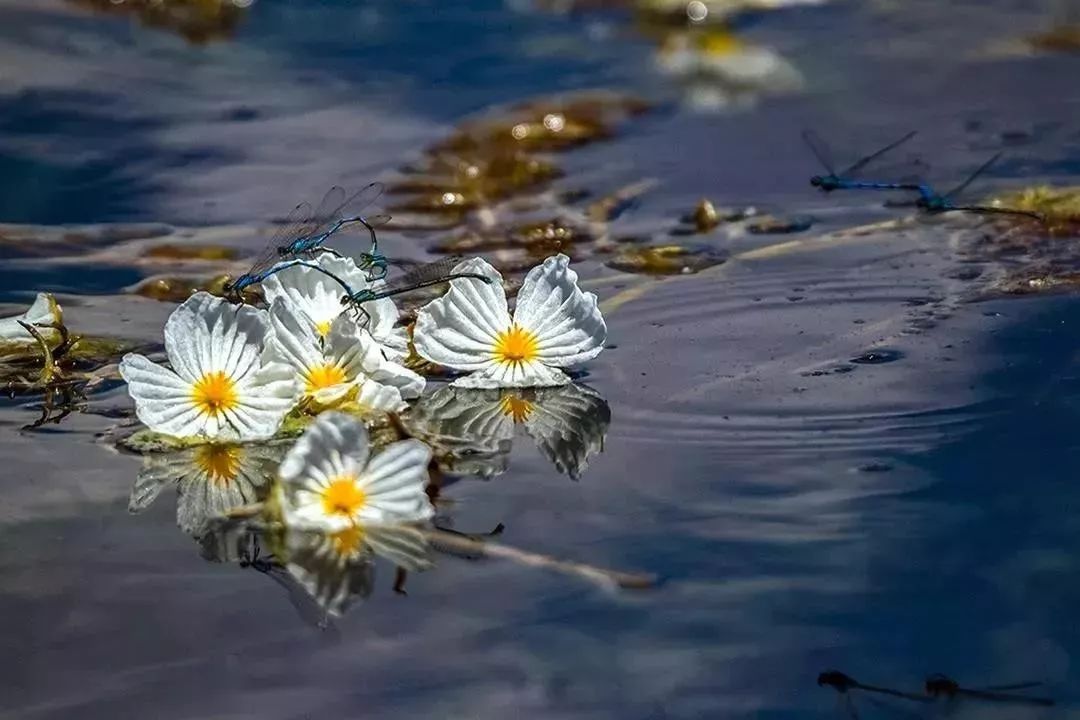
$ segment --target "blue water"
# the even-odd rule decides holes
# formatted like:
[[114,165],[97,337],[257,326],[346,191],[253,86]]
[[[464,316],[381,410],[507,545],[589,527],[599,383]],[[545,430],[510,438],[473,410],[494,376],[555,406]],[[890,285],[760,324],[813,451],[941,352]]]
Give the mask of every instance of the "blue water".
[[[129,403],[122,390],[105,391],[50,432],[19,432],[38,412],[12,402],[1,409],[0,616],[0,718],[312,718],[379,717],[660,718],[843,717],[833,690],[816,686],[817,673],[835,667],[865,682],[918,692],[925,676],[941,671],[970,686],[1038,680],[1058,705],[1050,709],[971,702],[881,707],[854,693],[859,717],[1069,717],[1075,715],[1079,521],[1074,520],[1080,349],[1074,296],[982,300],[999,263],[956,250],[981,227],[926,224],[839,243],[814,233],[897,216],[865,193],[818,195],[806,182],[816,168],[798,133],[811,126],[854,156],[914,129],[935,181],[946,187],[1001,148],[1008,153],[981,186],[1074,182],[1080,167],[1080,55],[1031,53],[1022,39],[1054,24],[1054,4],[913,0],[896,7],[841,2],[740,18],[737,38],[785,60],[801,80],[782,89],[765,79],[705,83],[729,104],[705,110],[686,82],[663,73],[656,45],[622,2],[561,14],[511,3],[255,2],[232,38],[200,46],[122,15],[98,15],[63,1],[0,0],[0,223],[27,224],[46,250],[0,244],[0,300],[22,305],[37,290],[57,292],[75,329],[156,342],[170,306],[124,292],[157,269],[134,261],[127,243],[97,234],[83,251],[47,250],[58,225],[152,222],[197,229],[226,225],[246,251],[256,249],[261,226],[339,181],[355,187],[391,175],[468,115],[551,93],[600,87],[640,94],[658,106],[611,139],[560,156],[567,188],[584,185],[600,194],[645,177],[659,181],[611,230],[660,241],[701,196],[819,219],[812,232],[770,239],[716,233],[696,239],[728,253],[802,238],[807,244],[654,286],[606,311],[612,346],[581,376],[611,408],[605,439],[578,481],[570,480],[519,427],[504,471],[448,485],[446,519],[477,533],[504,522],[507,544],[599,565],[659,573],[662,585],[647,592],[605,592],[577,579],[505,562],[444,558],[434,571],[409,577],[406,598],[391,591],[393,567],[377,567],[375,592],[328,631],[307,626],[280,587],[254,570],[201,560],[198,546],[178,529],[172,488],[139,515],[126,510],[140,462],[101,439]],[[598,256],[578,266],[605,304],[639,279],[612,281]],[[379,248],[415,257],[441,235],[387,232]],[[852,362],[869,352],[889,362]]]

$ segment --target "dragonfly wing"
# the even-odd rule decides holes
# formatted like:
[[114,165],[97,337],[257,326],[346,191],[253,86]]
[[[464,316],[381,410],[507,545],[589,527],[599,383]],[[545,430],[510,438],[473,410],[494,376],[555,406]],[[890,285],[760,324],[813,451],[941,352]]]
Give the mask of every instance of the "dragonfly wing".
[[364,224],[371,228],[376,228],[384,226],[388,224],[392,218],[392,216],[387,214],[377,214],[379,215],[365,216],[363,219]]
[[286,245],[304,233],[304,229],[312,220],[313,212],[310,203],[304,202],[297,205],[281,223],[271,239],[271,248]]
[[1002,156],[999,151],[972,173],[967,179],[944,195],[945,199],[954,199],[967,188],[970,184],[987,170]]
[[456,255],[416,266],[389,284],[379,292],[399,291],[410,287],[427,283],[452,274],[454,267],[463,260],[463,256]]
[[802,139],[814,155],[820,164],[827,170],[830,175],[836,175],[834,167],[831,161],[831,153],[826,143],[813,131],[805,128],[802,132]]
[[[384,193],[385,187],[381,182],[373,182],[358,190],[346,199],[336,208],[334,213],[335,217],[358,217],[362,211],[378,199]],[[366,218],[370,222],[370,218]]]
[[842,177],[850,177],[870,163],[914,138],[918,131],[912,131],[882,148],[860,159],[854,164],[842,171]]
[[311,216],[310,221],[304,229],[301,237],[309,237],[318,233],[331,222],[337,219],[340,208],[347,202],[345,189],[339,186],[333,186],[328,190]]

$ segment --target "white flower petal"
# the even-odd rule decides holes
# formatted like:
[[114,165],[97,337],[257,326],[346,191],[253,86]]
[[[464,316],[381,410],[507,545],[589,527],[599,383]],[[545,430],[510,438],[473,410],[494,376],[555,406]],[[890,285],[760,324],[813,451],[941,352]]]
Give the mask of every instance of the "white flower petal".
[[432,301],[419,311],[415,328],[413,342],[418,354],[432,362],[459,370],[474,370],[480,368],[491,359],[497,336],[509,327],[511,322],[501,276],[494,268],[480,258],[473,258],[458,264],[453,272],[474,272],[493,278],[491,284],[468,278],[451,281],[449,291],[442,297]]
[[369,411],[384,413],[389,412],[399,412],[405,409],[407,405],[398,389],[394,387],[381,384],[370,380],[361,383],[355,402],[362,408]]
[[534,334],[538,343],[538,358],[547,365],[565,367],[587,361],[600,353],[606,340],[607,330],[594,293],[583,293],[578,286],[576,272],[569,268],[569,257],[561,254],[546,259],[543,264],[530,270],[517,297],[514,322]]
[[279,469],[279,475],[287,490],[300,488],[321,487],[328,479],[346,472],[356,472],[366,464],[370,452],[367,431],[363,424],[354,418],[340,412],[327,412],[320,415],[289,451]]
[[428,467],[431,457],[431,449],[418,440],[411,439],[390,444],[380,453],[373,457],[358,481],[367,496],[367,503],[359,514],[361,522],[411,522],[429,519],[435,512],[425,492],[425,487],[429,479]]
[[382,298],[362,304],[370,319],[364,327],[375,341],[383,346],[387,359],[397,362],[403,361],[407,354],[407,329],[397,324],[400,316],[397,306],[391,298]]
[[522,388],[565,385],[570,382],[570,378],[558,368],[548,367],[539,361],[507,363],[491,362],[470,375],[454,380],[452,386],[462,388]]
[[[302,311],[311,321],[321,334],[325,332],[336,317],[342,313],[341,300],[345,293],[344,288],[330,276],[313,268],[297,265],[278,272],[265,280],[262,284],[265,297],[270,304],[279,299],[287,304],[294,310]],[[322,253],[312,262],[338,278],[355,292],[372,286],[366,279],[366,272],[359,269],[351,258],[335,256],[329,253]],[[381,316],[387,312],[386,307],[371,303],[372,309]],[[392,309],[393,321],[397,319],[396,309]]]
[[[52,294],[38,293],[29,309],[18,315],[12,317],[0,318],[0,340],[31,343],[36,342],[35,338],[19,324],[19,320],[30,325],[58,325],[62,323],[62,311]],[[56,334],[55,330],[44,328],[37,328],[44,338],[50,338]]]
[[263,360],[267,363],[279,362],[288,365],[298,374],[323,363],[323,356],[319,348],[319,340],[311,320],[303,311],[279,298],[274,300],[270,307],[270,320],[273,333],[263,353]]
[[142,355],[128,353],[119,364],[119,372],[128,385],[128,390],[135,402],[137,418],[153,431],[180,437],[190,437],[202,434],[206,427],[205,418],[201,416],[193,402],[191,385],[172,371],[154,363]]
[[402,397],[408,398],[417,397],[423,392],[426,382],[422,376],[386,358],[382,346],[378,343],[364,330],[360,329],[350,320],[343,317],[335,321],[327,341],[328,353],[338,361],[339,366],[346,367],[351,378],[366,378],[383,385],[388,385],[398,389]]

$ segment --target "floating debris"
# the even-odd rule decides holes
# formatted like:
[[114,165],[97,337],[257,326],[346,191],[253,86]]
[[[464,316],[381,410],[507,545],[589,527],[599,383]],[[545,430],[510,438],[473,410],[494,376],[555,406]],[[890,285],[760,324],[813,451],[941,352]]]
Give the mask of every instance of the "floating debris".
[[216,40],[228,39],[233,36],[248,7],[253,4],[254,0],[66,0],[71,4],[88,8],[96,12],[111,14],[127,14],[136,16],[144,26],[174,31],[192,44],[203,44]]
[[[134,288],[132,292],[143,297],[164,302],[177,303],[182,302],[196,292],[205,291],[220,297],[226,297],[225,285],[233,278],[227,274],[220,274],[204,280],[187,277],[156,277],[145,280]],[[243,290],[242,295],[246,304],[261,302],[262,294],[256,285]]]
[[618,216],[655,183],[647,180],[636,182],[588,203],[584,209],[571,208],[569,203],[595,195],[590,188],[560,197],[546,191],[550,183],[565,174],[549,155],[613,137],[619,124],[649,109],[649,104],[633,96],[606,92],[585,92],[552,99],[534,100],[463,122],[449,137],[427,149],[420,161],[401,169],[402,177],[386,184],[396,228],[421,231],[458,230],[457,234],[439,241],[432,249],[437,252],[456,253],[481,250],[526,249],[530,251],[499,266],[506,270],[512,262],[526,270],[530,265],[523,262],[570,249],[605,233],[590,226],[608,222]]
[[663,246],[635,247],[622,249],[612,258],[606,262],[607,266],[620,271],[638,274],[661,275],[691,274],[722,263],[727,259],[727,254],[710,246],[699,246],[665,245]]
[[783,217],[771,215],[767,215],[754,220],[748,224],[746,228],[748,232],[758,235],[789,234],[807,231],[813,224],[813,219],[807,216],[801,216]]

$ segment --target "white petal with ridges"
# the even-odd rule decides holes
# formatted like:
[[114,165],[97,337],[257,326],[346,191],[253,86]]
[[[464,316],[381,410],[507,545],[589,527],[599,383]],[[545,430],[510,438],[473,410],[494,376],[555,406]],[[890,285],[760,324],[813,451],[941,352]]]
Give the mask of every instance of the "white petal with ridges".
[[206,423],[193,403],[191,385],[172,371],[154,363],[142,355],[128,353],[122,360],[119,366],[120,375],[128,384],[129,393],[135,401],[137,418],[153,431],[180,437],[198,436],[205,429]]
[[286,456],[279,470],[279,475],[286,487],[321,489],[333,476],[359,471],[367,462],[370,450],[366,428],[357,420],[339,412],[327,412],[319,416],[300,438]]
[[426,520],[435,513],[424,490],[429,479],[428,468],[432,450],[419,440],[411,439],[390,444],[380,453],[372,458],[360,478],[359,483],[367,495],[368,502],[360,514],[361,521],[380,523],[396,523]]
[[569,257],[561,254],[546,259],[543,264],[530,270],[518,295],[513,322],[535,334],[538,345],[538,359],[549,366],[566,367],[592,359],[602,351],[607,335],[606,325],[599,310],[595,294],[582,292],[578,286],[576,272],[569,268]]
[[509,363],[501,363],[492,361],[483,367],[467,376],[457,379],[451,384],[455,387],[485,389],[504,387],[511,388],[521,388],[565,385],[570,382],[570,378],[558,368],[549,367],[538,361]]
[[465,371],[480,369],[491,359],[497,336],[509,327],[511,322],[501,275],[489,264],[480,258],[472,258],[456,265],[454,272],[469,272],[482,274],[492,279],[491,285],[475,279],[464,278],[451,281],[449,290],[444,296],[429,303],[419,311],[414,332],[413,342],[418,354],[428,360],[447,367]]

